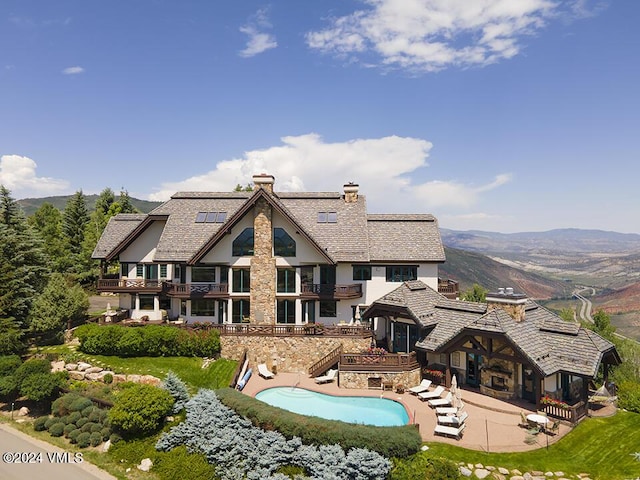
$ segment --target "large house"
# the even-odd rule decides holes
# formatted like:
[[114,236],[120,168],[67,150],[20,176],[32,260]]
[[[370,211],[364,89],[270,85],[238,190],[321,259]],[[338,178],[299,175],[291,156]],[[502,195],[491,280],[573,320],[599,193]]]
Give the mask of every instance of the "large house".
[[[298,193],[274,192],[274,176],[254,175],[254,191],[221,193],[191,192],[177,193],[147,215],[121,214],[111,218],[92,255],[101,261],[103,274],[98,282],[98,291],[119,293],[119,305],[131,319],[172,320],[182,323],[207,323],[223,333],[223,353],[234,359],[248,354],[252,362],[266,362],[282,370],[320,372],[339,363],[341,386],[379,388],[417,383],[422,376],[442,373],[441,381],[449,386],[454,374],[458,382],[504,400],[523,399],[539,405],[545,396],[573,406],[570,415],[572,421],[586,414],[587,387],[602,367],[621,362],[613,344],[577,324],[568,323],[510,288],[488,295],[486,305],[455,300],[455,293],[438,281],[438,265],[446,260],[436,219],[428,214],[369,214],[357,184],[345,184],[343,192]],[[365,352],[373,341],[387,353],[372,359]],[[334,328],[338,325],[354,325],[358,328]],[[115,265],[120,272],[108,274]]]
[[[98,291],[119,293],[120,305],[134,319],[181,319],[186,322],[292,324],[358,322],[361,309],[407,280],[419,280],[438,290],[438,266],[445,258],[436,219],[430,215],[371,214],[367,212],[365,197],[359,194],[358,185],[346,184],[342,193],[274,193],[274,176],[254,175],[255,191],[224,193],[187,192],[177,194],[147,215],[120,214],[110,220],[93,253],[93,258],[102,260],[104,274],[98,283]],[[113,279],[106,275],[110,264],[119,265],[120,272]]]

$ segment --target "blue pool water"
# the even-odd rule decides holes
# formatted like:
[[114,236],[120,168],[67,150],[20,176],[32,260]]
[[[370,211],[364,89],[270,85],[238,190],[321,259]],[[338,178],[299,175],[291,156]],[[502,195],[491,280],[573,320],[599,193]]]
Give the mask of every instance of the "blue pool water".
[[328,395],[300,388],[286,387],[273,387],[257,393],[256,398],[268,404],[296,413],[352,423],[380,426],[397,426],[409,424],[409,417],[403,405],[398,402],[386,398],[353,396],[347,397]]

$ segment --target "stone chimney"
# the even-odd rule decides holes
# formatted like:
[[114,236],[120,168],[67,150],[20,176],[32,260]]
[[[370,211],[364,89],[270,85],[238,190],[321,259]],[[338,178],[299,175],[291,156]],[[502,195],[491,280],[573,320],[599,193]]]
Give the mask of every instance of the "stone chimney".
[[357,202],[358,198],[359,185],[352,182],[344,185],[344,198],[346,203],[353,203]]
[[487,312],[498,308],[502,309],[510,315],[516,322],[522,322],[525,318],[525,305],[528,297],[524,294],[516,294],[511,286],[506,288],[499,288],[497,293],[490,293],[486,294]]
[[263,173],[261,174],[257,174],[252,177],[254,184],[254,191],[262,188],[269,193],[273,195],[273,187],[275,180],[274,176]]

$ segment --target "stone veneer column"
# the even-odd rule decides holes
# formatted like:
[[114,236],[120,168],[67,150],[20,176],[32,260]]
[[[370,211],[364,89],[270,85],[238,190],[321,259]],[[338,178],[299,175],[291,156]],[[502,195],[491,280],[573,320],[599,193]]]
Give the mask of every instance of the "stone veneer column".
[[254,207],[254,255],[251,260],[250,273],[250,315],[252,323],[267,324],[274,324],[276,320],[275,310],[276,274],[276,261],[273,256],[272,209],[265,199],[260,198]]

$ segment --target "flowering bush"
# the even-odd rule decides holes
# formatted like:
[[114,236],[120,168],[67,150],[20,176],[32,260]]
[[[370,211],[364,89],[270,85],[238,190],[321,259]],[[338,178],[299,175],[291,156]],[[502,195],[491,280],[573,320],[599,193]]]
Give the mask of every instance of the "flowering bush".
[[384,355],[387,353],[385,349],[381,347],[370,347],[365,353],[365,354],[372,355],[380,355],[378,356]]
[[444,372],[443,372],[439,370],[426,369],[425,371],[424,369],[424,374],[436,377],[444,377]]
[[560,400],[558,400],[548,396],[544,396],[541,400],[541,403],[545,405],[549,405],[557,407],[564,409],[568,409],[569,405],[566,403]]

